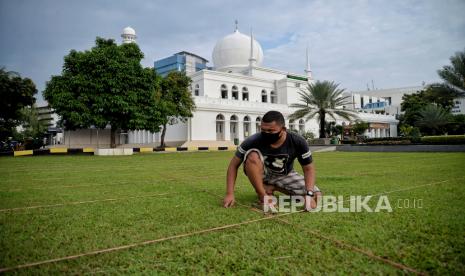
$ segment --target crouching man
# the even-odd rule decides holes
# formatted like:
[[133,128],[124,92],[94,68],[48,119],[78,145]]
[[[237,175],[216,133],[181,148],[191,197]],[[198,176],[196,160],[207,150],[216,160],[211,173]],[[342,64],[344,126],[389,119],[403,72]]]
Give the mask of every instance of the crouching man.
[[[263,117],[261,123],[261,132],[248,137],[237,149],[235,155],[230,162],[227,172],[227,180],[226,195],[223,201],[223,205],[227,208],[233,206],[235,202],[234,193],[234,188],[238,169],[242,162],[244,162],[243,168],[245,173],[255,190],[260,204],[265,208],[264,204],[272,204],[264,201],[266,195],[273,195],[274,190],[290,195],[296,195],[305,196],[305,208],[308,210],[316,208],[318,199],[321,197],[321,192],[315,184],[315,169],[312,160],[311,152],[305,139],[301,136],[295,133],[286,131],[284,116],[279,111],[269,111]],[[294,171],[293,164],[296,157],[303,169],[304,174],[303,176]]]

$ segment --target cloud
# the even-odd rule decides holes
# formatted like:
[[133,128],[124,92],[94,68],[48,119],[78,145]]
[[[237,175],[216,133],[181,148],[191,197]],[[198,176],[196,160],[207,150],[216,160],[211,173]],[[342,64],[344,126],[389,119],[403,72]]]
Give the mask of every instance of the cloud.
[[69,1],[48,0],[42,1],[0,1],[0,32],[3,36],[0,42],[0,65],[32,78],[41,92],[51,75],[60,73],[64,57],[71,49],[84,50],[92,47],[96,36],[116,39],[119,43],[121,30],[127,26],[132,26],[137,32],[139,46],[145,54],[143,66],[153,66],[154,60],[169,56],[176,52],[184,50],[192,52],[211,60],[211,52],[217,40],[234,31],[234,20],[238,18],[240,31],[248,34],[253,27],[254,35],[264,48],[264,66],[302,74],[305,67],[305,49],[309,44],[311,65],[315,78],[333,80],[350,90],[362,90],[373,80],[376,87],[382,88],[419,85],[422,81],[431,82],[438,80],[436,70],[449,63],[449,56],[465,48],[465,19],[462,12],[465,8],[465,2],[460,0],[436,1],[346,1],[342,0],[320,1],[281,1],[277,0],[233,1],[200,0],[196,1],[143,1]]

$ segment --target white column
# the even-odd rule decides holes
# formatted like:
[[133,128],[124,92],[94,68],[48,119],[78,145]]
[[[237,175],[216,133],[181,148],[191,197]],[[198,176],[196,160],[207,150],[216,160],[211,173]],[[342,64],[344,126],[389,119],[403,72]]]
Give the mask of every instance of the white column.
[[250,136],[256,133],[256,124],[255,120],[253,120],[252,116],[251,119],[249,127],[249,136]]
[[132,131],[128,131],[128,143],[131,144],[132,142],[133,137],[132,136],[133,132]]

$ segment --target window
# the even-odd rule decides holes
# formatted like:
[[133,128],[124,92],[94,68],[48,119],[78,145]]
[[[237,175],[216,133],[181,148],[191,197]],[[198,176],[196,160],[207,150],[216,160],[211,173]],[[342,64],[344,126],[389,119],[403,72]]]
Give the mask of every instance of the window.
[[261,132],[261,117],[257,117],[256,120],[256,130],[257,134],[259,132]]
[[277,103],[277,96],[275,91],[273,89],[270,93],[270,102],[273,103]]
[[242,100],[247,101],[249,101],[249,96],[248,89],[245,87],[243,87],[242,90]]
[[233,86],[232,89],[232,99],[237,100],[239,99],[238,94],[238,88],[235,86]]
[[293,119],[292,119],[290,120],[289,121],[289,127],[291,131],[295,130],[296,128],[295,127],[295,123]]
[[295,83],[295,87],[300,88],[300,83]]
[[266,90],[262,90],[261,94],[262,98],[262,102],[265,103],[267,102],[267,94]]
[[246,137],[250,136],[250,118],[247,116],[245,116],[244,119],[244,126],[243,124],[244,132],[244,138],[248,138]]
[[195,96],[199,96],[199,84],[197,84],[195,85],[194,94]]
[[235,138],[239,138],[238,135],[238,119],[236,115],[232,115],[230,118],[230,133],[231,139],[233,142]]
[[224,84],[222,84],[221,87],[221,98],[226,99],[228,98],[228,90],[226,85]]
[[299,122],[299,133],[304,134],[305,132],[305,121],[302,119],[300,119]]
[[216,136],[218,141],[220,141],[224,140],[224,129],[225,119],[223,115],[222,114],[218,114],[216,117]]

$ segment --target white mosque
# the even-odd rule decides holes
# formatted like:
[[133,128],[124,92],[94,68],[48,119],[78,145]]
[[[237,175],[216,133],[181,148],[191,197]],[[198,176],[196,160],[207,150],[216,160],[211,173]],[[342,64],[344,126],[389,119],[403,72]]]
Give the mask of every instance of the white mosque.
[[[194,54],[186,52],[181,52],[167,58],[155,62],[155,69],[163,75],[172,70],[184,70],[192,80],[191,92],[196,105],[196,109],[192,117],[185,122],[178,122],[167,127],[165,142],[168,146],[230,146],[241,142],[250,135],[260,131],[259,124],[262,116],[269,110],[279,110],[286,118],[295,111],[289,105],[299,102],[298,91],[314,81],[310,67],[308,52],[302,63],[307,63],[303,74],[299,74],[282,71],[262,66],[264,57],[262,48],[252,35],[248,36],[238,31],[237,24],[234,32],[218,40],[212,52],[213,68],[207,67],[207,60]],[[397,136],[397,121],[393,115],[359,112],[360,120],[370,123],[370,129],[367,135],[374,137]],[[159,146],[161,133],[151,133],[145,130],[138,130],[120,134],[120,144],[155,146]],[[318,124],[316,119],[305,122],[304,120],[294,121],[286,119],[286,124],[288,128],[303,132],[312,131],[317,138],[318,132]],[[87,132],[74,132],[71,143],[75,146],[95,146],[95,141],[90,140]],[[133,28],[127,27],[122,32],[123,43],[135,43],[136,33]],[[100,137],[97,141],[103,146],[109,143],[105,137],[104,131],[100,130]],[[338,121],[339,125],[344,122]]]

